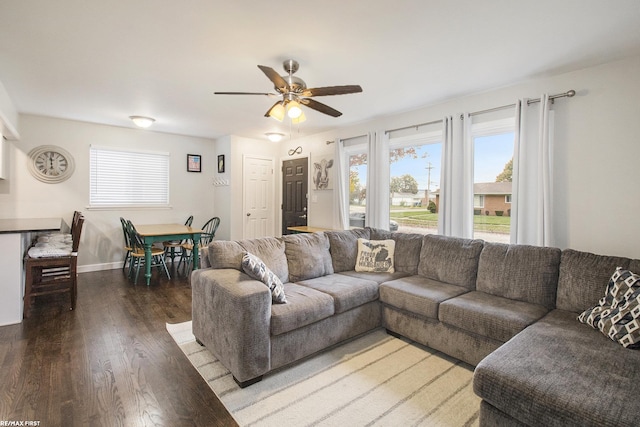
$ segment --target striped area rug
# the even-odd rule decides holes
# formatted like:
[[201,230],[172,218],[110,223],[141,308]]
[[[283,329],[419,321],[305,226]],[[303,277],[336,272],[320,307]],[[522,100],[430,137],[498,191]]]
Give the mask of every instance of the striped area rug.
[[412,342],[390,336],[380,329],[265,376],[262,381],[244,389],[238,387],[227,369],[204,347],[197,344],[191,330],[191,322],[167,325],[167,329],[184,353],[241,426],[365,426],[369,425],[392,426],[477,426],[480,400],[472,391],[472,368],[439,352]]

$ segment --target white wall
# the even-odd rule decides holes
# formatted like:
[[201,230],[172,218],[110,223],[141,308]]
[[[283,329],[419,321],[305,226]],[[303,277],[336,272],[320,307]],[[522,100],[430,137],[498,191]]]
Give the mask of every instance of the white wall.
[[[137,223],[183,223],[189,215],[194,215],[194,225],[200,226],[215,213],[212,179],[216,170],[215,145],[214,140],[153,132],[149,130],[123,128],[28,115],[20,115],[20,141],[11,141],[9,148],[9,179],[0,182],[0,218],[62,217],[69,224],[74,210],[82,210],[86,219],[80,246],[79,263],[80,271],[118,267],[123,257],[123,238],[119,219],[120,215]],[[170,152],[170,209],[100,210],[88,210],[89,196],[89,148],[91,144],[105,146]],[[35,147],[48,144],[63,147],[74,157],[76,165],[75,172],[67,181],[57,184],[45,184],[32,177],[27,169],[27,153]],[[186,154],[202,154],[202,173],[191,173],[186,171]]]
[[[278,195],[281,191],[281,175],[278,164],[279,145],[268,140],[258,140],[236,136],[230,136],[228,140],[229,147],[225,146],[227,138],[221,146],[221,150],[227,150],[230,154],[227,164],[230,185],[227,190],[216,187],[216,191],[229,191],[228,203],[229,213],[228,238],[232,240],[242,239],[246,217],[244,209],[243,188],[243,158],[249,156],[274,160],[274,194]],[[274,234],[278,234],[277,224],[280,213],[280,203],[274,200]],[[220,234],[220,238],[227,237],[226,230]]]
[[[426,122],[465,111],[474,111],[509,104],[522,97],[537,97],[544,92],[554,94],[576,89],[577,97],[556,101],[555,197],[557,246],[599,253],[640,258],[640,246],[636,245],[633,237],[640,235],[640,224],[634,213],[640,211],[640,196],[636,167],[640,154],[640,78],[640,56],[553,77],[543,77],[516,85],[485,92],[295,140],[286,140],[280,143],[229,136],[215,142],[211,140],[26,115],[20,115],[20,141],[9,142],[9,180],[0,180],[0,218],[63,216],[68,222],[74,209],[83,209],[87,218],[79,262],[86,269],[112,267],[120,261],[122,240],[118,217],[123,216],[139,222],[182,222],[190,214],[195,215],[194,224],[199,225],[213,215],[222,219],[216,238],[241,240],[244,222],[242,190],[242,156],[251,155],[274,159],[276,236],[280,231],[281,175],[280,167],[283,160],[289,159],[287,151],[301,145],[304,152],[293,157],[310,157],[334,149],[326,141],[363,135],[369,131],[384,130]],[[169,210],[97,211],[85,210],[88,203],[88,152],[90,144],[139,148],[171,152],[171,201],[173,208]],[[45,144],[58,145],[68,150],[76,160],[76,171],[68,181],[60,184],[44,184],[31,177],[26,168],[26,155],[32,148]],[[333,223],[333,190],[313,192],[310,181],[309,225],[330,228]],[[186,173],[187,153],[203,154],[203,173]],[[217,175],[217,154],[226,154],[226,172]],[[212,178],[229,179],[229,186],[213,187]]]
[[[557,246],[599,253],[640,258],[640,247],[634,239],[640,235],[640,224],[636,214],[640,208],[640,189],[637,169],[640,149],[640,56],[552,77],[543,77],[511,86],[448,101],[401,114],[394,115],[281,144],[280,157],[284,158],[288,149],[301,144],[305,153],[324,150],[327,140],[352,137],[364,134],[368,131],[385,130],[427,122],[466,111],[471,112],[513,103],[519,98],[537,98],[542,93],[557,94],[572,89],[577,91],[575,98],[558,100],[554,105],[556,124],[554,183],[555,230]],[[332,195],[333,191],[317,192],[318,201],[309,203],[309,226],[331,227],[333,215]]]

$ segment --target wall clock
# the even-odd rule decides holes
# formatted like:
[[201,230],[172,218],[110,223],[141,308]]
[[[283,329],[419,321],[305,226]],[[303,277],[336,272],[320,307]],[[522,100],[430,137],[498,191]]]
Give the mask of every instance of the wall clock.
[[75,166],[73,158],[70,153],[60,147],[49,145],[44,145],[35,148],[28,153],[28,167],[31,174],[37,179],[46,183],[57,183],[62,182],[69,178],[73,173]]

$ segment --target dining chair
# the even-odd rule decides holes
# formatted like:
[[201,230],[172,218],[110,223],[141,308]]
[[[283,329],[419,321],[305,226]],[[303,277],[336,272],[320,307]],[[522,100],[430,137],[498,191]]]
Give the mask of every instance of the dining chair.
[[[135,269],[135,273],[134,284],[137,284],[141,264],[144,265],[145,259],[145,254],[144,243],[141,236],[139,235],[131,221],[127,220],[127,229],[132,247],[129,274],[130,277],[134,267]],[[163,248],[151,247],[151,267],[158,267],[163,269],[168,279],[171,279],[165,260],[165,252]]]
[[131,257],[132,247],[127,229],[127,220],[120,216],[120,220],[123,233],[124,241],[124,245],[125,255],[122,267],[123,272],[127,264],[127,263],[131,261]]
[[[210,242],[214,240],[216,232],[220,224],[220,217],[213,217],[204,224],[202,228],[202,232],[200,236],[199,245],[198,249],[200,250],[207,247]],[[183,249],[182,255],[179,261],[178,268],[180,268],[181,264],[185,261],[185,268],[192,263],[193,249],[194,245],[192,240],[188,240],[190,241],[182,245]]]
[[30,317],[30,309],[32,304],[37,296],[64,293],[70,293],[70,310],[75,310],[77,298],[77,259],[80,239],[84,222],[84,215],[74,215],[71,227],[71,246],[64,244],[60,245],[52,243],[30,248],[27,252],[24,262],[25,268],[25,287],[23,301],[23,318]]
[[[164,241],[163,245],[165,253],[165,259],[168,254],[170,256],[172,265],[173,265],[174,261],[176,255],[182,255],[183,247],[181,246],[187,242],[186,238],[182,240]],[[184,224],[186,226],[191,226],[193,221],[193,214],[187,218]],[[176,254],[176,249],[178,251]]]

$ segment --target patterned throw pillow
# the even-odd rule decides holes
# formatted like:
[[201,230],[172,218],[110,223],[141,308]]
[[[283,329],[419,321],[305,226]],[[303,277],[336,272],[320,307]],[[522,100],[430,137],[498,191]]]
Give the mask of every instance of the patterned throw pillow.
[[395,241],[390,239],[388,240],[369,240],[358,237],[358,252],[355,267],[355,271],[360,272],[384,272],[391,273],[395,272],[394,261]]
[[272,302],[277,303],[287,303],[283,283],[264,263],[261,259],[251,253],[245,252],[242,259],[242,270],[253,279],[261,281],[270,289],[272,297]]
[[627,348],[640,348],[640,276],[619,267],[611,277],[604,296],[599,302],[599,304],[584,311],[578,318],[580,322],[588,324],[594,328],[599,330],[605,335]]

